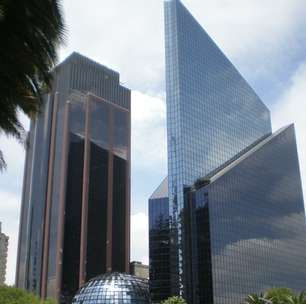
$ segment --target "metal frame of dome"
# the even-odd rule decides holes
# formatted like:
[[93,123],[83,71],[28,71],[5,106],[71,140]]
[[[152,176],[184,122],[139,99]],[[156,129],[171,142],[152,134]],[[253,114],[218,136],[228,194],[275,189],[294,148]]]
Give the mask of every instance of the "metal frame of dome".
[[72,304],[127,304],[131,303],[136,304],[146,304],[151,303],[148,284],[147,280],[123,273],[114,272],[112,273],[106,273],[96,277],[87,282],[78,292],[73,299]]

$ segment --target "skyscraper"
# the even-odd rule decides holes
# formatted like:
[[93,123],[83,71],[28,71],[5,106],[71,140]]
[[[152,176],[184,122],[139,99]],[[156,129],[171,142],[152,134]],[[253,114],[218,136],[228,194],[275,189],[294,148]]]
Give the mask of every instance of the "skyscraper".
[[[279,135],[272,135],[270,112],[254,91],[199,24],[179,0],[165,0],[166,86],[167,104],[168,176],[168,194],[170,233],[170,276],[171,294],[183,295],[190,303],[223,303],[218,288],[224,283],[223,288],[228,288],[227,303],[237,303],[237,299],[242,300],[246,291],[261,292],[260,288],[282,285],[285,281],[278,280],[281,271],[287,272],[283,269],[270,280],[266,280],[266,286],[253,285],[242,273],[240,280],[230,281],[240,284],[244,278],[251,289],[241,289],[240,293],[225,280],[221,281],[222,271],[239,272],[239,267],[218,269],[213,255],[217,252],[218,243],[222,237],[228,240],[233,237],[234,232],[230,230],[231,221],[227,220],[228,234],[216,228],[219,220],[227,219],[227,215],[216,202],[211,210],[217,210],[213,217],[205,208],[192,208],[195,198],[189,199],[194,185],[203,187],[211,183],[210,178],[225,168],[231,168],[234,159],[241,157],[254,147],[258,147],[270,139],[268,146],[277,147],[277,142],[271,139]],[[268,194],[274,180],[275,191],[281,190],[277,188],[277,174],[271,172],[271,183],[266,176],[266,187],[257,197],[268,205],[266,209],[254,204],[252,212],[256,214],[262,212],[263,218],[276,211],[273,203],[288,204],[282,211],[289,217],[291,207],[299,221],[297,225],[291,225],[290,220],[286,217],[281,220],[288,220],[287,224],[293,235],[296,229],[305,230],[305,223],[301,219],[304,212],[297,157],[295,150],[294,131],[290,128],[284,131],[292,134],[287,146],[292,156],[286,155],[286,148],[282,146],[283,158],[289,157],[295,179],[290,181],[286,194],[290,200],[277,196],[270,200],[263,196]],[[223,200],[228,203],[228,208],[233,204],[231,181],[222,182],[223,192]],[[250,229],[249,238],[254,228],[247,225],[248,212],[244,208],[244,213],[238,217],[244,224],[239,229]],[[259,180],[260,175],[257,171],[257,177],[252,180],[252,187],[248,189],[251,196],[258,191],[257,186],[262,186]],[[266,220],[267,229],[262,232],[261,239],[269,238],[269,231],[274,229],[273,223]],[[275,264],[266,262],[273,250],[265,252],[265,263],[269,265],[271,273],[276,273]],[[150,219],[158,211],[159,205],[152,202],[150,198]],[[150,242],[150,268],[157,261],[151,254],[151,247],[155,244]],[[238,194],[245,195],[246,184],[241,183],[242,189],[236,189]],[[268,164],[271,154],[261,161],[261,165],[266,162],[271,171],[275,168]],[[304,249],[300,235],[294,246]],[[236,258],[246,253],[238,245]],[[292,283],[296,289],[300,288],[299,279],[301,275]],[[290,250],[280,257],[280,261],[290,257]],[[290,187],[298,191],[295,196],[290,196]],[[279,172],[284,176],[288,172],[284,166]],[[296,266],[294,261],[288,274],[292,274]],[[243,205],[242,198],[238,198],[236,206]],[[282,237],[281,232],[275,235],[275,239]],[[244,162],[235,168],[242,170]],[[237,234],[237,238],[243,241],[243,236]],[[197,271],[197,266],[202,267],[202,272]],[[296,262],[300,261],[305,256],[301,255]],[[200,207],[204,202],[197,201]],[[222,183],[221,179],[213,185]],[[210,248],[205,253],[203,248]],[[197,235],[200,241],[197,246]],[[255,259],[251,262],[262,262]],[[259,155],[260,150],[253,155]],[[154,287],[154,281],[149,284]],[[203,293],[199,297],[199,290]],[[276,212],[275,217],[280,217]]]
[[5,283],[6,275],[7,258],[8,252],[8,247],[9,237],[2,233],[2,224],[0,221],[0,285]]
[[36,120],[31,121],[25,167],[17,268],[16,285],[29,290],[44,297],[53,297],[64,303],[69,300],[83,283],[96,275],[109,271],[129,271],[129,224],[130,202],[130,91],[119,84],[119,74],[77,53],[73,53],[55,69],[52,90],[45,99],[43,111]]
[[167,124],[168,152],[168,176],[170,212],[172,216],[172,225],[177,231],[174,236],[177,247],[176,268],[178,273],[173,273],[173,292],[178,293],[183,280],[182,233],[180,214],[184,206],[184,188],[194,183],[196,179],[204,176],[215,169],[256,140],[271,132],[270,112],[248,84],[179,0],[165,1],[165,29],[166,63]]

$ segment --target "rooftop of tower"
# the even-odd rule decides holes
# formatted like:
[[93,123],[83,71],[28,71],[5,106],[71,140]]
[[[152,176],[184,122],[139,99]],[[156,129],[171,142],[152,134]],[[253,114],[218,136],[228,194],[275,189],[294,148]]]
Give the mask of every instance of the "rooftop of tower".
[[80,64],[84,64],[88,66],[92,66],[92,67],[97,69],[97,68],[106,74],[111,78],[116,81],[119,82],[120,78],[120,74],[117,72],[93,60],[77,52],[74,52],[71,54],[64,60],[59,64],[57,65],[55,69],[57,69],[61,67],[61,66],[71,62]]
[[270,109],[269,108],[249,83],[236,67],[232,62],[212,38],[200,23],[187,8],[183,3],[181,0],[164,0],[164,4],[168,6],[180,7],[189,17],[202,31],[207,37],[214,46],[215,46],[219,53],[223,55],[228,63],[231,67],[241,78],[245,83],[246,86],[248,86],[249,90],[253,92],[254,95],[258,97],[258,102],[261,103],[264,108],[270,113]]
[[155,199],[164,198],[168,197],[168,177],[166,177],[161,183],[158,187],[153,193],[150,198],[151,199]]

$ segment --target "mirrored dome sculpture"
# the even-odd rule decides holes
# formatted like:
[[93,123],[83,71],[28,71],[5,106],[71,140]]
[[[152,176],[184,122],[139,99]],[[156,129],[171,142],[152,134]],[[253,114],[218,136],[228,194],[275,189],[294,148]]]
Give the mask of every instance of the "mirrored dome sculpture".
[[148,283],[146,280],[131,275],[115,272],[113,273],[106,273],[92,279],[83,286],[78,292],[73,299],[72,304],[127,304],[131,303],[136,304],[146,304],[150,303],[150,297]]

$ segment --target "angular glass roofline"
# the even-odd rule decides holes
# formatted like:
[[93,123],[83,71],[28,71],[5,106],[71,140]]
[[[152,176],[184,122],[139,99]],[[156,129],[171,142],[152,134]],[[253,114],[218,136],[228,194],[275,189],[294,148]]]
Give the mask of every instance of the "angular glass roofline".
[[164,6],[172,5],[174,4],[175,6],[179,5],[187,12],[190,17],[201,29],[208,37],[212,44],[214,44],[220,53],[227,59],[228,63],[230,63],[231,67],[236,71],[245,82],[246,84],[253,92],[258,98],[260,102],[269,112],[270,114],[270,110],[268,107],[263,101],[257,93],[251,86],[245,78],[234,65],[229,59],[227,55],[225,55],[223,51],[221,49],[216,43],[210,36],[199,22],[191,13],[180,0],[164,0]]
[[[206,185],[211,183],[231,169],[237,165],[246,158],[269,142],[274,138],[287,129],[294,126],[294,124],[290,124],[281,128],[272,134],[269,134],[264,136],[237,154],[218,168],[214,170],[207,175],[199,179],[194,183],[193,187],[198,188]],[[158,187],[153,193],[149,199],[155,199],[168,197],[168,176],[164,178],[164,179]]]
[[198,180],[199,186],[197,187],[197,181],[195,184],[195,188],[201,187],[201,182],[202,180],[205,185],[212,183],[242,162],[254,153],[262,148],[272,140],[286,130],[290,128],[294,128],[294,124],[290,124],[281,128],[272,134],[264,137],[263,139],[260,139],[239,153],[230,160],[223,165],[204,177]]
[[77,52],[72,52],[68,57],[55,67],[55,70],[66,64],[75,60],[79,60],[88,65],[92,65],[93,67],[101,69],[101,71],[105,72],[107,74],[113,79],[117,81],[119,81],[119,77],[120,77],[119,73],[85,56]]
[[168,177],[165,177],[163,181],[161,183],[153,193],[149,199],[155,199],[164,198],[168,197]]

